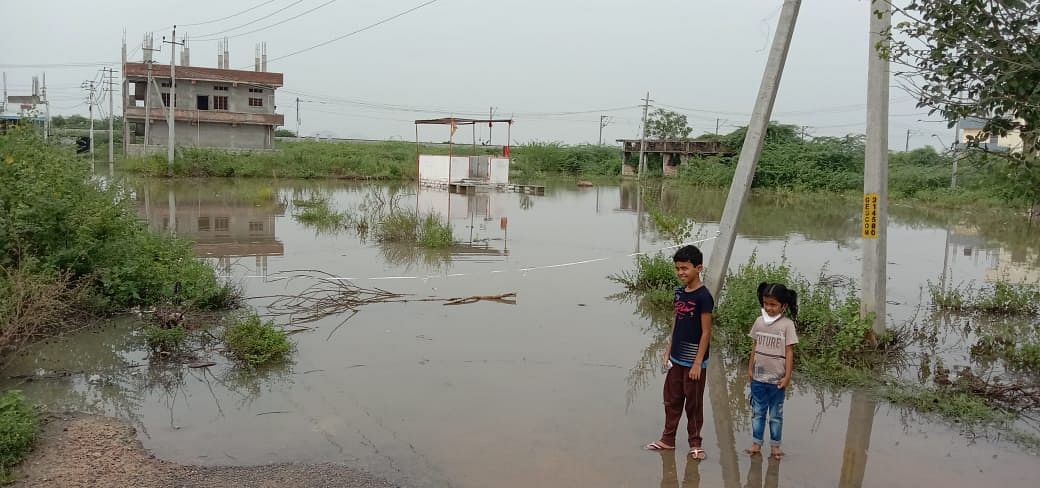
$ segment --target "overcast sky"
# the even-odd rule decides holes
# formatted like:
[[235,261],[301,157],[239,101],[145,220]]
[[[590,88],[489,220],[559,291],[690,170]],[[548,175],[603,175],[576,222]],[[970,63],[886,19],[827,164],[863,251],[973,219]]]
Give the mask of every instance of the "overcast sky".
[[[44,0],[0,0],[6,30],[0,45],[0,69],[7,73],[9,95],[27,93],[33,75],[46,72],[53,114],[87,114],[80,82],[95,78],[101,62],[118,69],[124,28],[132,60],[141,61],[141,37],[151,29],[159,40],[176,22],[179,35],[189,33],[192,66],[216,66],[217,37],[229,36],[232,67],[252,69],[254,44],[267,41],[271,70],[284,73],[286,86],[277,92],[277,111],[285,115],[287,129],[295,129],[295,99],[301,98],[302,133],[345,137],[414,139],[413,119],[446,116],[485,116],[493,105],[496,117],[515,115],[512,141],[553,140],[574,143],[597,141],[600,115],[613,117],[603,133],[606,141],[638,135],[641,99],[648,90],[655,105],[687,114],[695,135],[714,131],[717,118],[724,133],[747,123],[778,17],[782,0],[437,0],[407,14],[341,40],[281,59],[275,59],[360,29],[420,5],[429,0],[270,0],[91,2]],[[804,0],[772,119],[806,127],[812,135],[840,135],[864,132],[869,0]],[[930,119],[904,91],[892,88],[890,146],[901,150],[911,129],[911,146],[950,144],[954,133],[942,123],[918,122]],[[444,140],[447,128],[427,128],[422,139]],[[505,129],[496,129],[491,142],[502,143]],[[168,63],[168,45],[156,58]],[[486,125],[477,138],[487,139]]]

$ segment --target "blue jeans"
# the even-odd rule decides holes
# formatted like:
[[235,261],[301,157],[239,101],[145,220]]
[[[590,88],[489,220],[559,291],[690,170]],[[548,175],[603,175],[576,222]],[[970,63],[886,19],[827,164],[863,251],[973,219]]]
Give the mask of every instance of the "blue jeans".
[[763,445],[763,440],[767,413],[769,418],[771,446],[781,446],[783,415],[783,405],[786,391],[774,384],[751,381],[752,432],[754,443]]

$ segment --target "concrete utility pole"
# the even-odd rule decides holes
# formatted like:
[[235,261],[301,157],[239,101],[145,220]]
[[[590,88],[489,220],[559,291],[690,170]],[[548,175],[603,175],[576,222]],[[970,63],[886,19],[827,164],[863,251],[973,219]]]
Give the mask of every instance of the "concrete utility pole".
[[88,137],[89,147],[89,152],[91,157],[92,171],[94,166],[94,123],[93,112],[95,101],[95,85],[93,80],[82,83],[84,84],[80,85],[89,92],[88,98],[89,112],[89,133]]
[[599,135],[598,144],[601,145],[603,144],[603,129],[611,123],[611,117],[605,115],[601,115],[599,123]]
[[[736,236],[736,228],[751,185],[768,127],[772,111],[800,8],[801,0],[785,0],[783,4],[767,62],[733,180],[728,195],[719,228],[719,235],[715,241],[707,268],[709,276],[706,283],[712,293],[718,298],[722,290]],[[710,364],[720,364],[716,361]]]
[[111,170],[114,163],[114,79],[114,73],[112,68],[106,68],[108,75],[108,87],[109,109],[108,134],[108,162]]
[[173,28],[170,41],[162,41],[171,45],[170,70],[170,74],[171,80],[170,85],[169,106],[167,112],[168,134],[167,148],[168,168],[168,176],[173,176],[173,168],[175,153],[175,127],[176,93],[175,62],[176,45],[183,44],[176,41],[176,24]]
[[953,160],[952,163],[951,188],[955,188],[957,185],[958,159],[955,147],[960,143],[960,124],[958,120],[954,129],[955,130],[954,139],[951,145],[951,152]]
[[47,92],[46,73],[43,74],[42,97],[45,109],[44,128],[44,141],[48,140],[49,136],[50,126],[50,114],[49,101],[47,97]]
[[296,136],[297,138],[301,137],[300,130],[300,101],[299,97],[296,97]]
[[644,103],[642,117],[642,124],[643,126],[641,135],[639,161],[637,179],[642,179],[646,171],[646,156],[645,152],[646,148],[646,139],[648,134],[647,123],[648,108],[651,101],[649,91],[643,101]]
[[720,118],[716,118],[715,135],[717,138],[719,134],[720,124]]
[[126,37],[126,33],[124,28],[122,44],[121,57],[122,63],[121,70],[122,82],[121,80],[122,121],[122,130],[124,158],[128,152],[128,146],[130,142],[129,131],[129,127],[126,116],[126,110],[128,106],[129,94],[129,81],[126,75],[127,52]]
[[[488,123],[489,127],[489,135],[487,143],[489,147],[492,143],[492,129],[493,124],[490,122]],[[489,120],[492,120],[494,111],[497,108],[492,106],[493,107],[489,107]],[[508,140],[507,143],[508,145]]]
[[887,249],[888,156],[888,142],[889,88],[890,69],[889,62],[878,53],[877,49],[887,47],[885,39],[891,24],[891,4],[886,1],[872,1],[869,6],[870,21],[868,61],[867,120],[864,175],[862,289],[861,314],[873,316],[873,332],[875,336],[881,335],[886,328]]
[[906,141],[905,145],[904,152],[908,152],[909,150],[909,144],[911,132],[911,129],[907,129],[906,136]]

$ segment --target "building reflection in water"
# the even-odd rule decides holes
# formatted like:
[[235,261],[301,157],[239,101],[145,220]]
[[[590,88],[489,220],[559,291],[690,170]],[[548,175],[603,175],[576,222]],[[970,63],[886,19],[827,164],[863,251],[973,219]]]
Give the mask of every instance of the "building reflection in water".
[[238,196],[231,192],[218,193],[200,188],[173,188],[163,185],[163,195],[154,195],[155,186],[145,183],[136,195],[138,212],[148,223],[149,228],[158,232],[169,232],[193,242],[195,256],[214,259],[218,274],[229,276],[237,258],[255,257],[254,267],[249,270],[249,274],[267,276],[269,256],[284,256],[284,245],[276,237],[276,224],[278,217],[284,216],[285,206],[282,202],[275,200],[257,203]]
[[451,250],[452,255],[458,257],[469,257],[479,260],[486,258],[503,258],[509,256],[507,203],[518,195],[511,193],[488,191],[478,191],[465,194],[450,192],[444,189],[420,187],[417,192],[416,207],[419,215],[433,214],[447,218],[455,232],[456,244]]

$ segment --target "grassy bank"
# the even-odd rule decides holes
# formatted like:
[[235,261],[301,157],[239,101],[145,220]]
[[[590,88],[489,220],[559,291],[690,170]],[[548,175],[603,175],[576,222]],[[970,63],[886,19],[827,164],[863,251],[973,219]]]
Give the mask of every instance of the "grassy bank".
[[89,166],[67,149],[46,142],[35,132],[20,128],[0,137],[0,366],[7,354],[26,342],[82,326],[88,317],[122,312],[138,306],[166,303],[197,309],[223,309],[237,304],[237,291],[217,279],[213,269],[193,256],[189,243],[149,232],[138,220],[128,193],[116,185],[103,185],[89,177]]
[[[342,178],[351,179],[405,180],[416,179],[416,145],[410,142],[388,141],[373,143],[318,142],[305,141],[277,142],[277,151],[237,153],[211,149],[182,148],[177,151],[173,170],[176,176],[217,177],[234,177]],[[511,147],[512,177],[528,180],[558,175],[585,176],[615,176],[621,173],[620,154],[616,148],[605,146],[534,142]],[[143,157],[127,157],[119,163],[125,171],[144,175],[165,176],[168,168],[165,154]],[[496,154],[494,149],[457,144],[452,151],[455,155]],[[423,146],[423,154],[448,155],[448,146]]]

